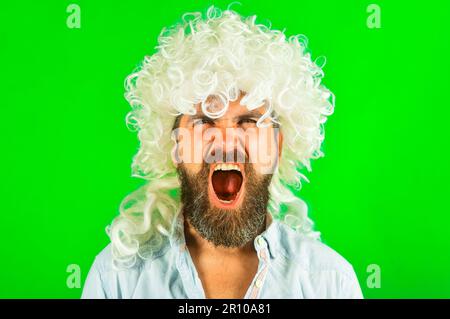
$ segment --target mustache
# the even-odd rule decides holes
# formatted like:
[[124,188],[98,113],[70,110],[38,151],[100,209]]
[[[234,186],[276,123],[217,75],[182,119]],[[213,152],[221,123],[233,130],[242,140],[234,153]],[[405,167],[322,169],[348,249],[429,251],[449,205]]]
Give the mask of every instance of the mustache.
[[[214,149],[212,144],[206,151],[205,161],[208,165],[214,163],[218,162],[229,163],[249,163],[249,157],[246,152],[236,148],[232,150],[226,150],[225,152],[223,147],[215,147]],[[206,160],[210,158],[212,160]]]

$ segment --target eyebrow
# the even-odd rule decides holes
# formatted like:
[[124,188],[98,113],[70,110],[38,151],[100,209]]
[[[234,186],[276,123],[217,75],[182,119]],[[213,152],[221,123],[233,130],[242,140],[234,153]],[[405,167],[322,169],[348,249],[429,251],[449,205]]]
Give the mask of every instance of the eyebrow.
[[[255,110],[252,110],[252,111],[242,114],[238,115],[233,118],[235,120],[245,119],[252,118],[257,118],[259,119],[263,114]],[[211,118],[206,115],[202,113],[198,113],[189,117],[189,122],[191,122],[197,119],[208,119],[213,121],[217,120],[212,118]]]

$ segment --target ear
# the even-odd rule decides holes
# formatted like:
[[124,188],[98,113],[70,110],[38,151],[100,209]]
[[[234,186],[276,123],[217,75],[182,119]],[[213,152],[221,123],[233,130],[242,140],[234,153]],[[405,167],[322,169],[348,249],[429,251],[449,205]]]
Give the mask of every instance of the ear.
[[283,134],[280,128],[278,128],[277,140],[278,144],[278,162],[280,162],[282,153],[283,142],[284,138]]

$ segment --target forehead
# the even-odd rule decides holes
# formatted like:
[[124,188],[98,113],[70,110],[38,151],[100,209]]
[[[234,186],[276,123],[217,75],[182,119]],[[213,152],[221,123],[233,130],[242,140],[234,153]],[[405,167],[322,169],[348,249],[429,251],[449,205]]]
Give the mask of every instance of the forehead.
[[[220,117],[216,120],[225,119],[230,119],[248,115],[249,116],[257,117],[258,118],[263,115],[266,111],[264,104],[262,106],[252,110],[250,110],[244,105],[240,105],[240,97],[238,100],[229,102],[229,105],[225,113]],[[191,115],[184,114],[181,118],[180,125],[187,123],[198,117],[208,117],[202,110],[201,104],[199,103],[195,105],[196,113],[197,114]],[[207,111],[213,113],[221,110],[223,106],[221,102],[218,99],[210,98],[207,101]]]

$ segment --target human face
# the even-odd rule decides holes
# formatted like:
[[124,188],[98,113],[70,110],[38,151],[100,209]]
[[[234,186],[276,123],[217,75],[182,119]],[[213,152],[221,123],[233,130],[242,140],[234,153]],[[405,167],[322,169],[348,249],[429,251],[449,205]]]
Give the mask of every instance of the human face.
[[246,106],[240,105],[240,99],[230,103],[228,110],[219,119],[211,119],[203,114],[199,105],[195,116],[183,115],[179,122],[180,131],[176,135],[183,146],[175,148],[175,153],[178,160],[178,168],[181,184],[182,201],[185,213],[193,226],[199,231],[201,235],[215,244],[230,247],[241,246],[257,235],[265,220],[269,195],[268,189],[273,171],[279,159],[282,140],[281,132],[273,126],[269,118],[261,122],[268,127],[257,127],[257,122],[265,112],[264,106],[249,112]]

